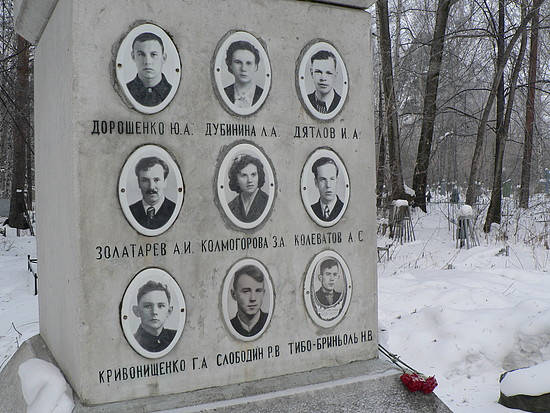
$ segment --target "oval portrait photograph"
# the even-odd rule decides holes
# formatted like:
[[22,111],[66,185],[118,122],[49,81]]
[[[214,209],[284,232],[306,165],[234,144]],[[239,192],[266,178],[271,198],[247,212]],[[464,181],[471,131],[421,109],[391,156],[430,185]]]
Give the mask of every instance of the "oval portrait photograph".
[[224,280],[221,299],[223,316],[226,326],[234,337],[243,341],[251,341],[260,337],[268,326],[273,313],[275,296],[273,286],[267,269],[260,261],[250,258],[245,258],[234,264],[229,270]]
[[301,176],[301,194],[304,207],[311,218],[319,225],[323,227],[329,227],[334,225],[342,218],[348,205],[350,196],[350,182],[346,167],[338,155],[332,150],[328,148],[319,148],[312,153],[308,158],[303,168]]
[[304,283],[304,298],[307,311],[311,319],[320,327],[327,328],[334,326],[340,322],[344,316],[350,303],[352,290],[352,282],[349,269],[342,257],[334,251],[326,250],[315,256],[308,267]]
[[265,221],[271,210],[276,191],[275,176],[270,161],[258,147],[251,143],[239,143],[229,149],[223,158],[217,173],[217,195],[220,206],[224,214],[235,227],[242,229],[251,229],[255,228]]
[[347,98],[349,84],[347,71],[344,63],[339,53],[334,46],[325,41],[316,41],[307,45],[303,50],[297,63],[297,87],[301,102],[313,118],[321,120],[329,120],[334,118],[341,110]]
[[267,53],[261,42],[253,35],[244,31],[235,31],[229,33],[220,40],[216,49],[212,68],[216,94],[223,105],[230,113],[245,116],[253,114],[262,106],[268,95],[271,85],[271,67]]
[[159,358],[170,352],[180,338],[184,328],[186,316],[185,300],[180,288],[171,275],[159,268],[148,268],[139,272],[131,281],[126,290],[122,299],[121,310],[121,322],[124,334],[128,342],[135,351],[146,358]]
[[154,145],[144,145],[136,149],[128,158],[123,167],[119,178],[118,191],[119,199],[122,210],[126,218],[133,228],[141,234],[148,236],[156,236],[166,231],[173,223],[177,217],[183,204],[185,192],[182,176],[178,166],[170,154],[160,146]]
[[120,45],[116,57],[115,70],[118,84],[125,97],[137,111],[147,114],[154,114],[164,109],[173,99],[179,86],[181,75],[181,63],[178,51],[172,40],[162,28],[154,24],[147,23],[135,27],[125,36]]

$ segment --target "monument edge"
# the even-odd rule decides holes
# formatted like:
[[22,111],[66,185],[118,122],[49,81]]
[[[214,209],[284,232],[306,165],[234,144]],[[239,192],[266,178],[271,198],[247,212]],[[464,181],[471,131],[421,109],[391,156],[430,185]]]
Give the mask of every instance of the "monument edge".
[[[119,413],[131,411],[145,411],[161,413],[177,413],[207,411],[234,413],[242,411],[243,407],[252,408],[259,413],[274,411],[286,411],[290,413],[317,411],[319,403],[329,405],[343,412],[353,412],[358,403],[367,403],[372,409],[390,407],[394,413],[410,413],[420,411],[428,411],[436,413],[448,413],[452,411],[434,394],[426,395],[418,393],[410,393],[401,383],[399,379],[400,371],[387,361],[376,358],[370,360],[353,362],[340,366],[323,368],[245,383],[228,385],[221,388],[209,388],[183,393],[89,406],[83,405],[76,392],[72,391],[75,404],[74,413]],[[19,365],[28,359],[38,358],[58,366],[41,335],[36,335],[24,342],[0,372],[0,411],[26,411],[26,404],[23,398],[18,372]],[[310,406],[315,410],[302,410],[313,401],[318,405]]]
[[[14,9],[14,14],[16,18],[15,26],[17,33],[33,44],[38,44],[41,38],[43,32],[48,23],[53,12],[59,0],[15,0]],[[295,0],[302,1],[360,9],[366,9],[374,4],[374,0]]]

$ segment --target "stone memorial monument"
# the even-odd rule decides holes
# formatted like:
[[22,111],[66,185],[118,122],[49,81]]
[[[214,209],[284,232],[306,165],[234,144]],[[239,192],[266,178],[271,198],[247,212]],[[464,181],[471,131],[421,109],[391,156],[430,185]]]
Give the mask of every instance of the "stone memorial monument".
[[[58,365],[74,391],[78,411],[158,411],[196,405],[196,410],[229,409],[222,401],[270,392],[276,396],[255,398],[253,411],[279,411],[272,400],[284,398],[299,411],[318,411],[333,391],[376,411],[376,406],[417,404],[400,388],[395,371],[377,359],[377,311],[373,81],[370,15],[364,11],[370,0],[312,2],[291,0],[189,0],[185,1],[19,0],[17,28],[24,37],[37,44],[35,64],[35,102],[40,334],[14,356],[11,365],[31,356],[48,359]],[[305,404],[297,394],[303,391],[325,393]],[[394,387],[392,399],[381,390]]]

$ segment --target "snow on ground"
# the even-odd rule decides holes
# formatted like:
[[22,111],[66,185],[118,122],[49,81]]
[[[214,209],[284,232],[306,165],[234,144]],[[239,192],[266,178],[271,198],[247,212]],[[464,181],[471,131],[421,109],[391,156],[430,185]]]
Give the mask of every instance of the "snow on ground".
[[[509,369],[530,366],[550,359],[550,251],[541,246],[528,246],[522,243],[510,244],[507,257],[504,242],[487,239],[480,233],[481,246],[466,250],[457,250],[446,220],[447,207],[431,204],[428,215],[416,211],[412,216],[417,242],[392,247],[392,260],[378,264],[379,288],[379,315],[380,341],[388,350],[401,356],[402,360],[427,375],[435,375],[439,383],[435,393],[455,412],[481,412],[485,413],[513,411],[498,404],[500,374]],[[383,246],[392,240],[379,237],[378,244]]]
[[[446,220],[447,207],[432,203],[428,215],[417,211],[412,215],[417,241],[391,247],[391,260],[378,264],[380,342],[389,350],[400,355],[401,359],[427,375],[435,375],[439,383],[435,393],[455,412],[499,413],[515,411],[497,404],[500,374],[509,369],[531,366],[550,359],[550,251],[540,242],[530,245],[517,241],[508,241],[508,256],[504,242],[480,235],[481,246],[466,250],[457,250]],[[0,237],[0,368],[4,366],[21,342],[38,333],[38,311],[32,276],[27,270],[27,254],[36,257],[34,237],[15,237],[15,231],[8,229],[8,238]],[[378,244],[383,246],[393,241],[379,235]],[[531,225],[530,234],[537,234]]]
[[18,370],[18,374],[20,379],[23,397],[27,405],[27,413],[72,413],[74,406],[72,392],[68,392],[67,382],[59,369],[49,362],[35,358],[31,358],[20,364]]
[[[27,254],[36,257],[35,238],[30,236],[17,237],[15,230],[7,227],[7,237],[0,236],[0,369],[6,364],[21,343],[39,332],[38,315],[38,301],[34,293],[34,277],[27,269]],[[1,223],[5,219],[0,219]]]

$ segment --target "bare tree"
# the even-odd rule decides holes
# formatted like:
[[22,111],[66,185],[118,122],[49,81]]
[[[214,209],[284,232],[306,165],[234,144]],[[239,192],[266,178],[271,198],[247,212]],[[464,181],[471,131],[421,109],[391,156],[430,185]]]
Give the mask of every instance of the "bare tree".
[[376,182],[377,203],[377,207],[381,207],[383,206],[382,202],[384,193],[386,162],[386,143],[384,129],[383,110],[382,112],[383,104],[382,89],[383,88],[379,87],[379,91],[378,108],[379,106],[378,115],[378,135],[379,147],[377,171]]
[[439,81],[445,38],[445,34],[449,13],[454,0],[439,0],[436,16],[436,21],[430,53],[430,61],[426,81],[423,110],[422,127],[418,146],[417,157],[413,181],[413,187],[416,197],[416,203],[422,210],[426,212],[426,199],[427,173],[429,165],[436,113],[436,104]]
[[15,114],[13,160],[12,185],[9,216],[7,221],[8,225],[14,228],[23,229],[29,228],[29,223],[26,216],[28,207],[26,205],[25,198],[26,150],[26,144],[28,136],[28,106],[29,84],[29,45],[23,37],[17,35],[17,48],[18,52],[17,65],[15,108],[16,108]]
[[381,73],[384,96],[384,117],[386,125],[386,134],[388,141],[388,151],[390,168],[391,184],[391,195],[392,199],[398,199],[404,197],[404,189],[401,162],[398,117],[393,77],[391,41],[390,35],[389,24],[388,5],[387,0],[377,0],[376,4],[379,35],[378,34],[381,65]]
[[504,72],[506,64],[515,45],[521,34],[525,29],[527,24],[541,5],[544,0],[534,0],[533,5],[529,12],[525,15],[521,22],[515,30],[503,54],[503,58],[499,65],[496,65],[492,83],[478,127],[474,152],[472,158],[466,198],[466,203],[471,205],[475,203],[476,197],[476,183],[480,167],[482,148],[485,139],[487,124],[493,105],[502,74]]
[[529,190],[531,170],[531,166],[533,142],[533,131],[535,120],[535,109],[534,107],[535,101],[537,70],[538,54],[539,10],[537,9],[533,15],[531,27],[529,64],[528,81],[528,93],[526,105],[525,126],[525,135],[521,179],[520,197],[519,204],[521,208],[528,208],[529,202]]
[[[495,155],[493,177],[493,184],[490,202],[488,209],[484,226],[484,231],[489,232],[492,223],[501,223],[502,185],[503,162],[506,143],[508,136],[517,85],[518,80],[526,50],[527,36],[527,31],[524,30],[521,36],[520,49],[514,63],[509,85],[508,101],[506,104],[506,113],[502,113],[505,102],[504,85],[504,77],[502,74],[501,81],[497,94],[497,125],[495,145]],[[498,51],[498,59],[499,65],[502,60],[504,51],[504,4],[503,0],[499,0],[499,27],[497,43]],[[525,0],[522,4],[522,18],[525,14]]]

